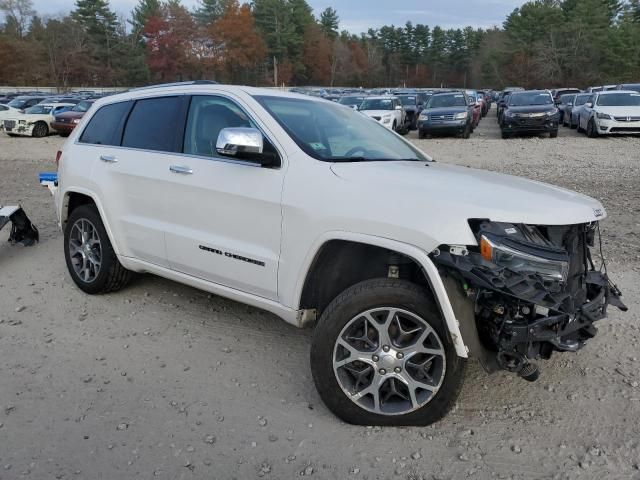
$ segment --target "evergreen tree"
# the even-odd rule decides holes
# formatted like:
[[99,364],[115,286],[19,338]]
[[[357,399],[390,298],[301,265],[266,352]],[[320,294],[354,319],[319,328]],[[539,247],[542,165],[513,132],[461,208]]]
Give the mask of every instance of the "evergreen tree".
[[140,38],[141,34],[148,19],[153,16],[159,16],[161,13],[161,5],[160,0],[139,0],[138,3],[131,12],[131,19],[128,21],[132,27],[132,33],[136,39]]
[[223,16],[225,11],[230,5],[236,2],[233,0],[199,0],[199,5],[193,13],[195,20],[201,25],[209,25]]
[[336,10],[328,6],[321,14],[319,23],[322,30],[329,38],[336,38],[338,34],[339,22],[339,18]]

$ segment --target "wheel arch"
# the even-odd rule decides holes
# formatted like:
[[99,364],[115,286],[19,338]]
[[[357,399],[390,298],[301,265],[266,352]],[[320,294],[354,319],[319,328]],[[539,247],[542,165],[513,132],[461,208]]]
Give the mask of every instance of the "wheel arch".
[[295,296],[297,308],[301,311],[315,310],[317,317],[336,296],[347,288],[361,281],[388,276],[390,266],[400,266],[400,278],[407,278],[428,288],[433,296],[445,321],[457,354],[465,359],[468,355],[468,350],[464,343],[458,321],[455,315],[446,289],[436,267],[424,250],[412,245],[381,237],[345,232],[332,232],[326,234],[315,243],[308,256],[302,274],[297,282]]
[[61,199],[60,218],[60,225],[63,231],[66,227],[67,221],[73,210],[83,205],[94,205],[97,209],[108,236],[111,244],[116,254],[120,254],[113,234],[101,203],[95,193],[82,188],[70,188],[65,191]]

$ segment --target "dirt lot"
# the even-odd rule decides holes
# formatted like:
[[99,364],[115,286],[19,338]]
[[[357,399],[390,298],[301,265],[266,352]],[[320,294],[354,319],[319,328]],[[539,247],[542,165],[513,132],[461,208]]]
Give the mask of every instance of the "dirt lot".
[[592,140],[563,128],[559,138],[500,140],[495,118],[486,118],[470,141],[455,139],[413,140],[439,161],[513,173],[575,189],[602,200],[610,216],[602,224],[611,270],[631,311],[625,315],[611,308],[610,318],[600,323],[600,334],[580,353],[558,355],[544,364],[540,380],[532,385],[505,373],[488,376],[472,361],[457,409],[437,425],[427,428],[363,428],[341,424],[321,403],[313,385],[308,364],[310,332],[297,330],[269,314],[158,278],[145,275],[121,293],[89,298],[74,287],[67,273],[49,192],[37,185],[37,172],[51,170],[62,138],[10,138],[0,133],[0,204],[22,203],[41,231],[41,244],[29,249],[0,244],[0,479],[70,479],[241,479],[256,478],[415,479],[505,478],[520,479],[577,478],[640,479],[640,189],[640,138],[612,138]]

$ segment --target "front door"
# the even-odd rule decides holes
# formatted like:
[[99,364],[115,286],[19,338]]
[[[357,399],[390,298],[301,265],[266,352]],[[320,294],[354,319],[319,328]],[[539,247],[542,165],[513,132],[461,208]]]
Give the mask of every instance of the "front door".
[[237,101],[224,96],[202,95],[192,97],[188,112],[182,150],[182,154],[172,156],[171,161],[166,167],[169,178],[165,201],[168,229],[165,233],[168,261],[172,269],[225,286],[270,299],[277,299],[277,277],[281,232],[281,195],[285,168],[263,168],[256,164],[222,157],[216,151],[216,140],[221,129],[235,127],[259,127]]

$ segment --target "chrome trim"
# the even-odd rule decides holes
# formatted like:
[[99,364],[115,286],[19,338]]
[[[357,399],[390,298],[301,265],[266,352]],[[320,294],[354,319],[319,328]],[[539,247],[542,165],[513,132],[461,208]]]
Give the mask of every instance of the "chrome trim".
[[115,156],[111,155],[100,155],[100,157],[99,157],[101,161],[109,163],[117,163],[118,161],[118,160]]
[[[73,141],[73,145],[82,146],[89,146],[105,148],[112,148],[146,152],[160,154],[182,156],[192,158],[222,162],[254,167],[262,168],[260,164],[253,162],[228,158],[197,155],[180,152],[169,152],[111,145],[84,143],[79,140],[96,112],[105,106],[142,99],[157,98],[168,96],[218,96],[229,100],[236,104],[253,122],[266,139],[273,145],[281,159],[281,165],[277,167],[269,168],[269,170],[279,170],[283,168],[285,159],[289,157],[283,154],[284,149],[278,142],[274,141],[272,136],[266,134],[265,129],[260,123],[255,120],[256,116],[248,113],[246,108],[235,98],[225,92],[213,91],[197,91],[193,92],[167,92],[161,95],[154,95],[124,98],[117,101],[102,103],[89,118],[85,120],[86,114],[83,118],[85,121],[82,130],[77,133]],[[277,123],[277,122],[267,111],[266,113]],[[208,86],[215,87],[219,85],[212,84]]]
[[193,169],[187,166],[177,165],[171,165],[169,168],[170,171],[174,173],[180,174],[187,175],[193,174]]

